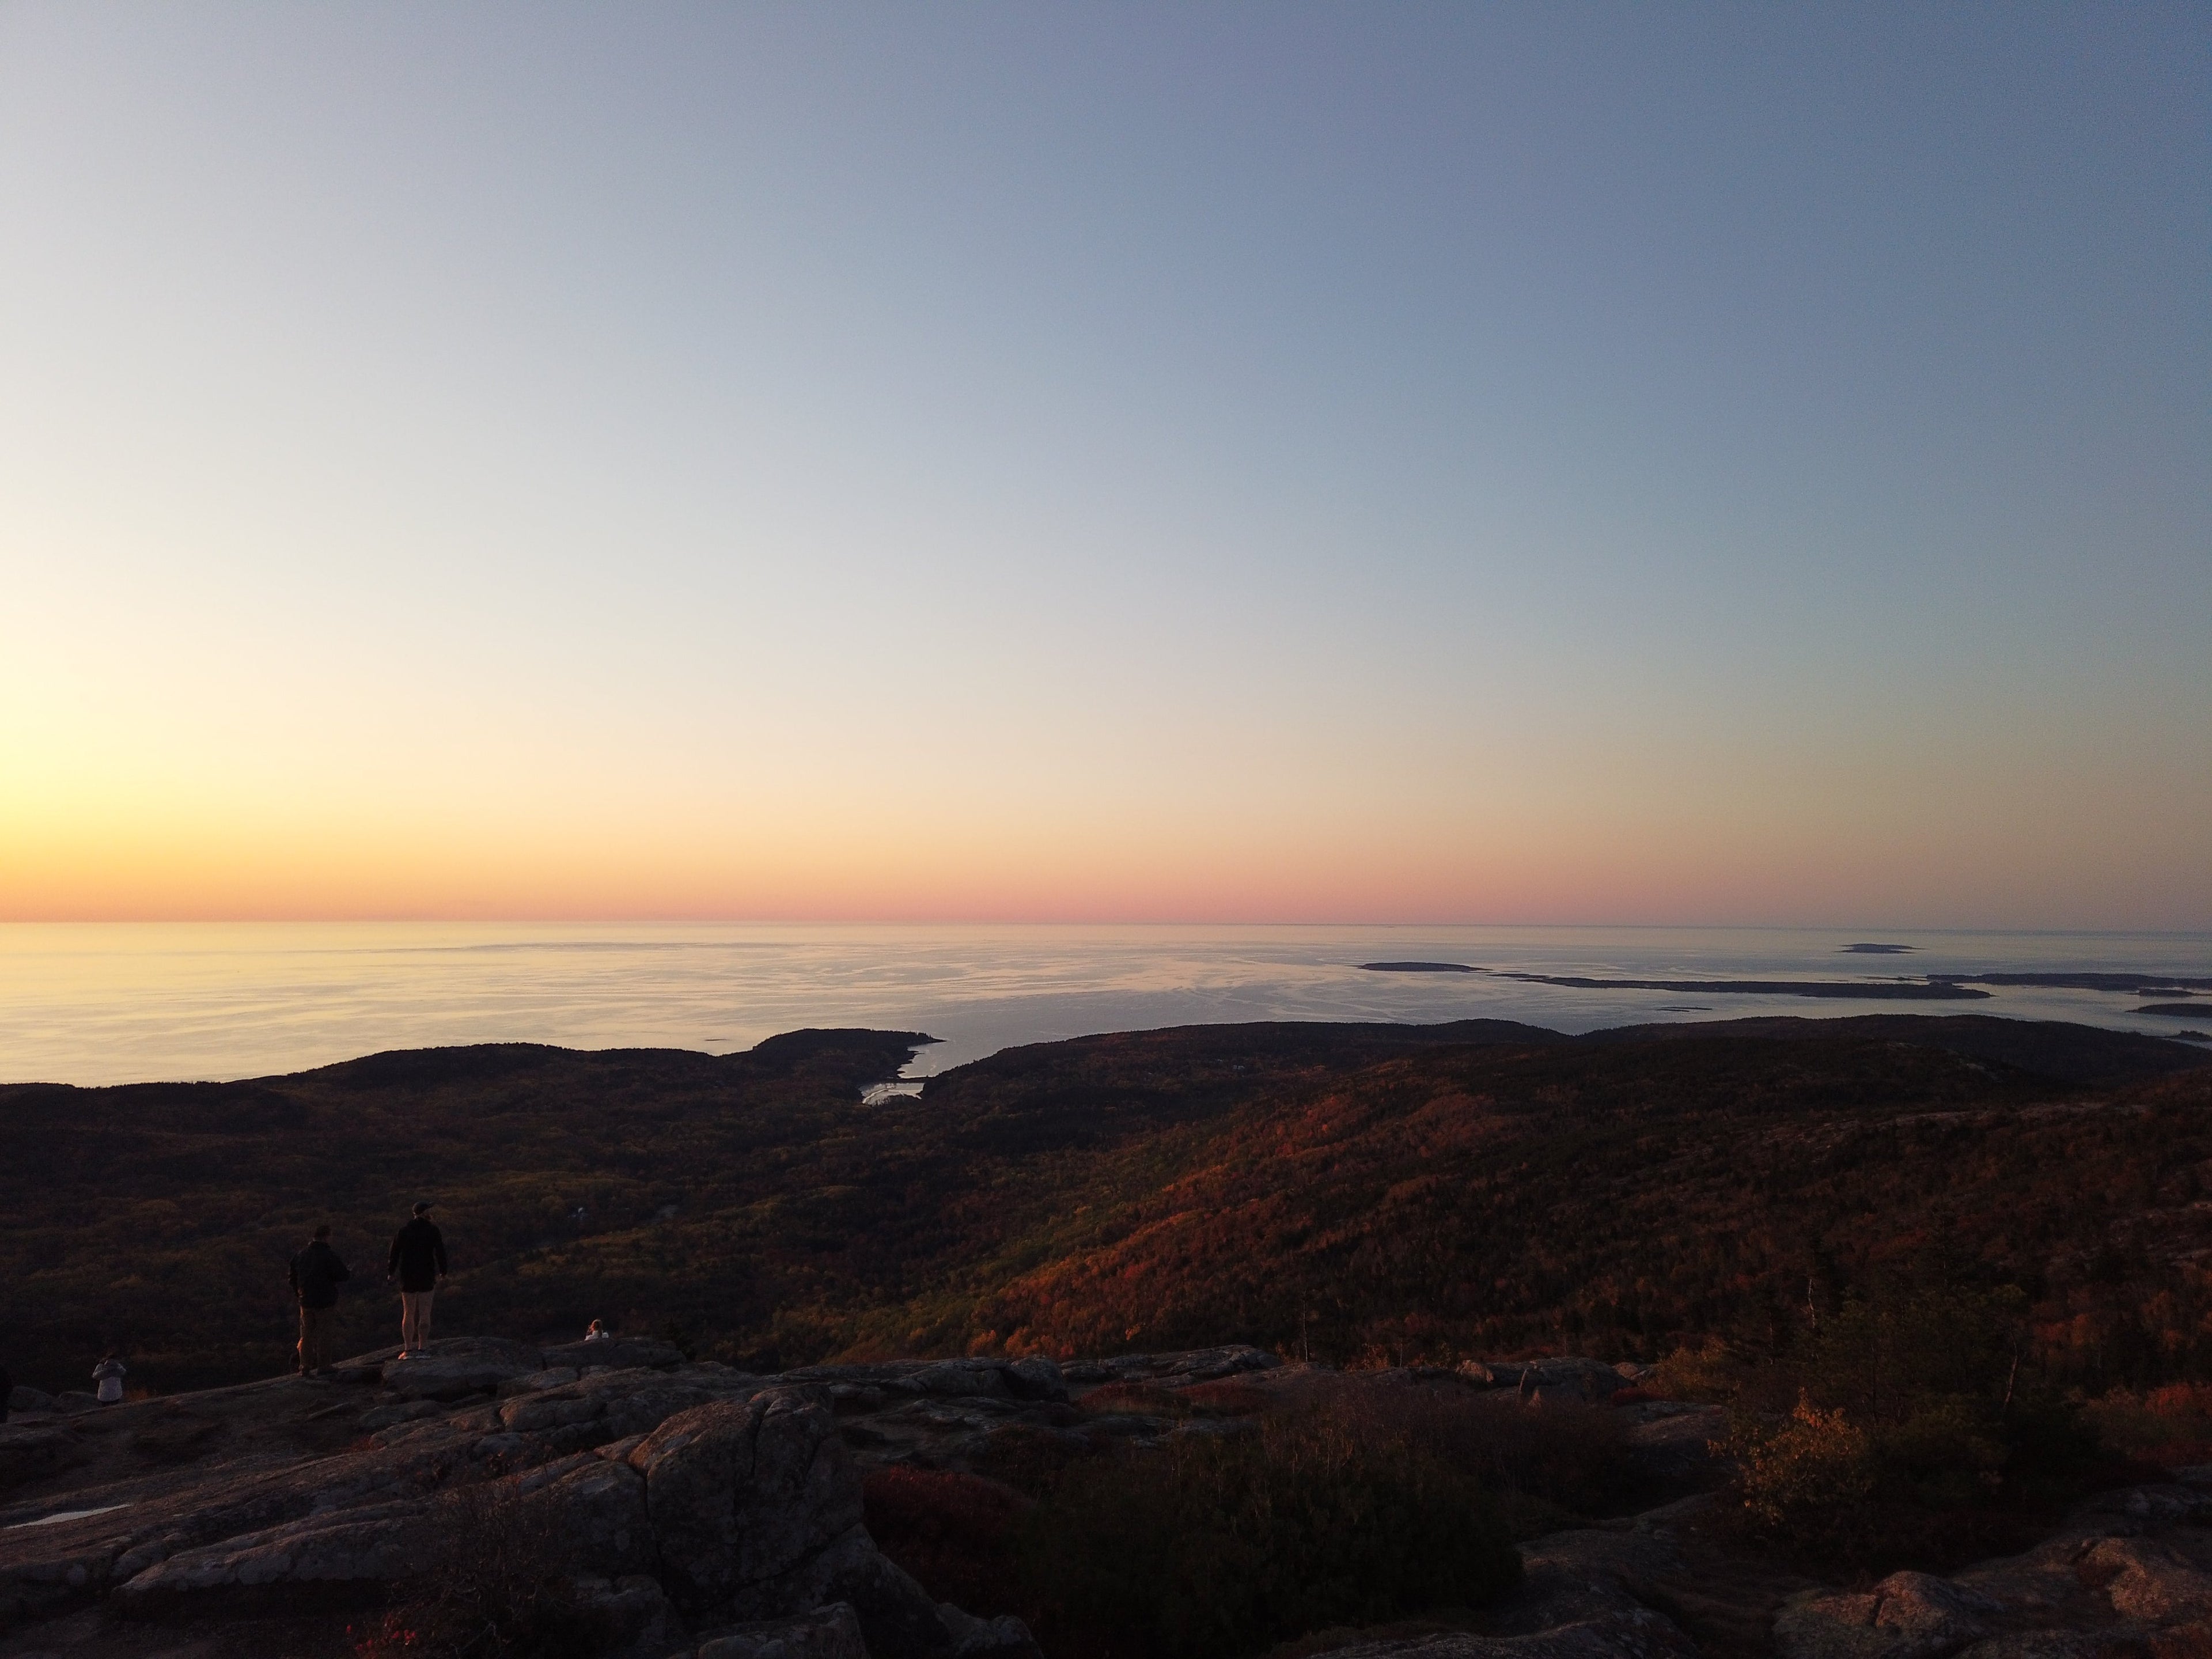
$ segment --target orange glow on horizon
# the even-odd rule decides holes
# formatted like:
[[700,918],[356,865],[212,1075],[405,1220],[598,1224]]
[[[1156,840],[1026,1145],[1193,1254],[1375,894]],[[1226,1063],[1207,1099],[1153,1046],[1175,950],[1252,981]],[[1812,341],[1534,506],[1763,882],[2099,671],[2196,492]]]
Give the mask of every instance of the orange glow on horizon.
[[[1202,841],[1139,823],[1036,823],[989,826],[915,814],[792,826],[654,823],[383,822],[273,812],[171,823],[80,823],[60,833],[0,824],[0,921],[672,921],[972,922],[1842,924],[1875,920],[1997,926],[2039,903],[2051,924],[2170,926],[2183,914],[2182,868],[2169,895],[2142,908],[2139,873],[2120,866],[2098,881],[2071,837],[2052,836],[2006,868],[1990,859],[1970,830],[1923,840],[1906,860],[1856,835],[1748,822],[1720,834],[1692,820],[1630,825],[1566,820],[1459,832],[1437,823],[1373,827],[1273,823],[1210,830]],[[2067,910],[2044,902],[2062,876],[2070,884]]]

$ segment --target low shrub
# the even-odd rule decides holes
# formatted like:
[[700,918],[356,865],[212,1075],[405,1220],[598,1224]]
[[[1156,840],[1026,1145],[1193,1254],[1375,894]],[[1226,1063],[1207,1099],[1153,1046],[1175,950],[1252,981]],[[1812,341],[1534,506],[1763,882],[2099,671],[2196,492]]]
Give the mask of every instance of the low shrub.
[[1650,1384],[1661,1398],[1686,1401],[1713,1401],[1729,1400],[1737,1390],[1746,1365],[1723,1339],[1710,1335],[1695,1346],[1683,1346],[1660,1360],[1654,1369]]
[[1878,1484],[1892,1495],[1933,1510],[1967,1508],[1997,1495],[2003,1483],[2003,1471],[2010,1455],[2003,1425],[1970,1398],[1949,1397],[1926,1401],[1894,1424],[1878,1429],[1873,1437],[1872,1460]]
[[1018,1553],[1036,1625],[1049,1650],[1113,1659],[1182,1659],[1255,1653],[1278,1641],[1334,1625],[1368,1625],[1424,1609],[1480,1604],[1517,1580],[1520,1559],[1489,1496],[1465,1471],[1408,1438],[1363,1435],[1346,1415],[1325,1411],[1229,1434],[1184,1434],[1160,1451],[1104,1457],[1070,1466],[1022,1534]]
[[1343,1385],[1328,1397],[1319,1411],[1352,1432],[1392,1443],[1416,1446],[1491,1492],[1535,1499],[1553,1528],[1566,1517],[1606,1514],[1623,1495],[1622,1424],[1607,1407],[1520,1397],[1509,1390],[1478,1392],[1458,1387]]
[[1069,1466],[1092,1454],[1063,1434],[1027,1424],[1010,1424],[991,1430],[973,1461],[980,1473],[1030,1498],[1038,1498],[1048,1492]]
[[1248,1382],[1230,1378],[1194,1385],[1180,1391],[1182,1401],[1201,1412],[1232,1416],[1248,1416],[1267,1410],[1274,1402],[1268,1392]]
[[1805,1541],[1821,1542],[1837,1526],[1856,1519],[1875,1490],[1872,1448],[1868,1436],[1839,1409],[1824,1410],[1802,1396],[1795,1411],[1780,1425],[1745,1418],[1734,1424],[1725,1448],[1738,1467],[1738,1488],[1746,1511],[1761,1529]]
[[1194,1407],[1186,1394],[1152,1382],[1130,1381],[1109,1383],[1095,1389],[1076,1401],[1077,1409],[1093,1415],[1119,1414],[1176,1417],[1190,1416]]
[[365,1659],[398,1652],[432,1659],[586,1659],[601,1652],[607,1634],[578,1602],[574,1583],[574,1553],[554,1504],[503,1486],[481,1485],[459,1488],[445,1498],[416,1543],[423,1570],[401,1583],[397,1607],[373,1626],[356,1633],[356,1651]]
[[1971,1400],[1933,1401],[1889,1421],[1867,1425],[1853,1412],[1803,1399],[1785,1419],[1738,1413],[1721,1449],[1735,1462],[1742,1519],[1752,1531],[1790,1546],[1811,1564],[1880,1571],[1900,1565],[1933,1567],[2021,1548],[2097,1478],[2096,1459],[2070,1415],[2027,1401],[2001,1419]]
[[[2077,1412],[2024,1363],[2026,1297],[2014,1286],[1982,1290],[1925,1273],[1876,1279],[1866,1297],[1851,1296],[1789,1354],[1742,1371],[1735,1379],[1733,1425],[1723,1449],[1735,1460],[1741,1519],[1753,1530],[1796,1547],[1811,1559],[1871,1571],[2000,1553],[2099,1479],[2100,1455]],[[1776,1396],[1786,1387],[1797,1402],[1784,1416]]]
[[2140,1393],[2121,1388],[2082,1406],[2081,1416],[2103,1444],[2118,1453],[2169,1468],[2212,1462],[2212,1385],[2178,1383]]
[[[1182,1391],[1188,1425],[1161,1448],[1133,1449],[1120,1437],[1010,1425],[990,1434],[975,1463],[989,1478],[908,1468],[874,1471],[866,1479],[867,1524],[878,1543],[932,1594],[982,1615],[1013,1612],[1030,1622],[1052,1659],[1166,1659],[1257,1651],[1287,1638],[1479,1604],[1515,1580],[1520,1567],[1512,1537],[1551,1531],[1609,1507],[1619,1471],[1620,1416],[1605,1407],[1531,1401],[1458,1386],[1317,1376],[1303,1389],[1261,1389],[1236,1380]],[[1133,1385],[1108,1398],[1127,1408],[1152,1407],[1151,1385]]]
[[968,1612],[985,1618],[1022,1610],[1010,1547],[1033,1501],[1008,1486],[977,1475],[959,1472],[894,1467],[871,1470],[864,1480],[865,1522],[871,1536],[890,1559],[927,1588],[933,1599],[952,1601]]

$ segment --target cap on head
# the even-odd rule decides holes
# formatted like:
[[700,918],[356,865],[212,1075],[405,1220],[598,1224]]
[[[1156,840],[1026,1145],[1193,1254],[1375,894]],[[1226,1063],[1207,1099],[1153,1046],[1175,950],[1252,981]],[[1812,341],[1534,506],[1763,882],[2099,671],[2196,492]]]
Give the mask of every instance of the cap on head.
[[327,1240],[331,1234],[331,1230],[329,1223],[318,1224],[313,1230],[313,1236],[315,1240]]
[[419,1201],[413,1206],[413,1214],[418,1217],[428,1215],[432,1206],[428,1201]]

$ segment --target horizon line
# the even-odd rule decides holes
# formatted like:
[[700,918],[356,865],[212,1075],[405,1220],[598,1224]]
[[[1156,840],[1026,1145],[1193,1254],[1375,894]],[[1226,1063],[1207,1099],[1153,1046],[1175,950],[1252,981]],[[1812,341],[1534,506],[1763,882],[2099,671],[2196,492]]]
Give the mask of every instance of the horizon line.
[[2151,928],[2110,926],[1802,921],[1512,921],[1425,918],[1420,920],[1140,917],[1129,918],[878,917],[708,915],[692,914],[463,915],[407,913],[290,915],[94,916],[0,916],[0,927],[264,927],[434,926],[462,927],[653,927],[1066,928],[1306,928],[1416,930],[1425,928],[1507,930],[1772,932],[1981,934],[2172,938],[2212,937],[2212,926]]

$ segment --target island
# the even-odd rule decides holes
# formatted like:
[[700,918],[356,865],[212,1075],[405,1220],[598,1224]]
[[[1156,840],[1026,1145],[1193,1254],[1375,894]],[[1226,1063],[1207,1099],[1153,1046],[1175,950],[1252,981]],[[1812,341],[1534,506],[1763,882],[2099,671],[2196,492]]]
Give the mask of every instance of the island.
[[1987,1000],[1990,994],[1951,980],[1803,981],[1630,979],[1504,972],[1498,977],[1573,988],[1607,989],[1644,989],[1703,994],[1759,994],[1835,1000]]
[[1976,975],[1929,975],[1930,981],[1963,984],[2107,991],[2132,994],[2186,995],[2192,989],[2212,989],[2212,977],[2179,976],[2148,973],[2086,972],[1991,972]]

